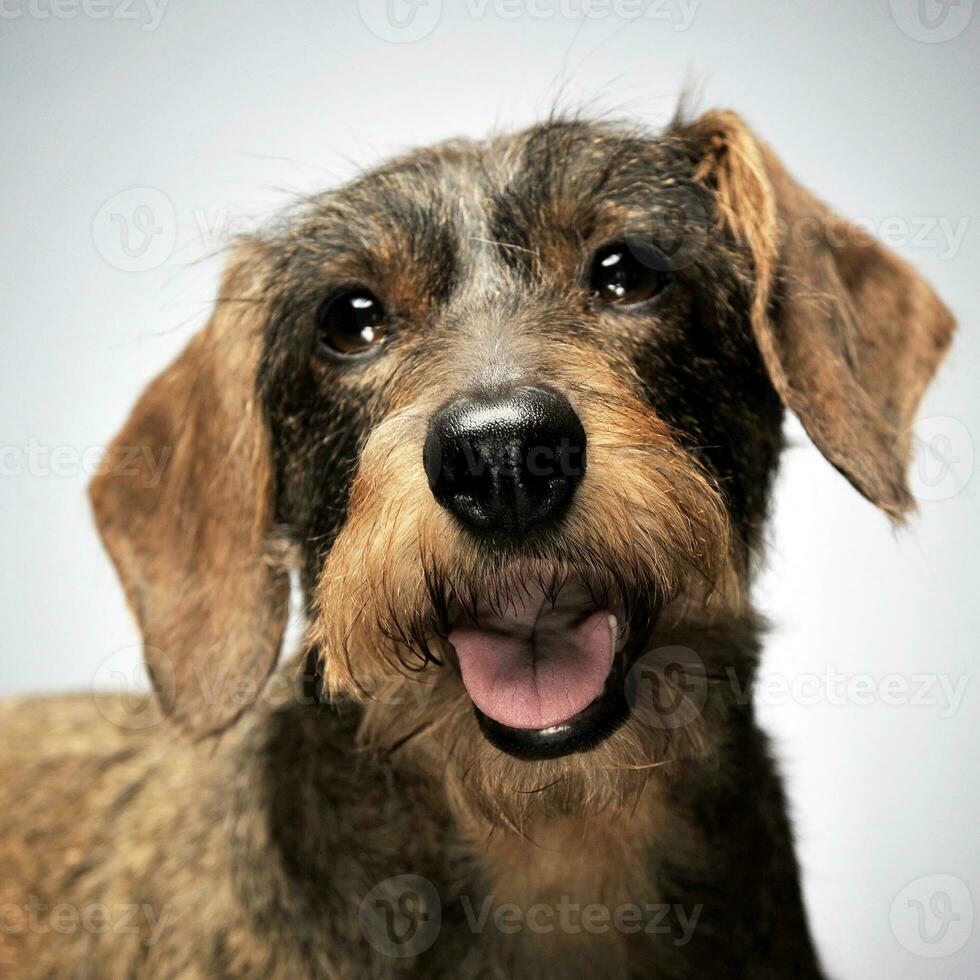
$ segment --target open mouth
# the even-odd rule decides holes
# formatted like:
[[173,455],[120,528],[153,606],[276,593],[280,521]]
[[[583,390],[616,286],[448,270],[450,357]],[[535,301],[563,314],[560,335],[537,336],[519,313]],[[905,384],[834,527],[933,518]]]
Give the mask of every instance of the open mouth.
[[592,748],[617,729],[630,714],[622,685],[623,652],[629,639],[621,611],[597,603],[582,583],[572,581],[551,595],[537,583],[521,583],[489,602],[479,604],[458,619],[448,636],[458,660],[464,686],[472,700],[484,735],[501,750],[520,758],[549,758]]

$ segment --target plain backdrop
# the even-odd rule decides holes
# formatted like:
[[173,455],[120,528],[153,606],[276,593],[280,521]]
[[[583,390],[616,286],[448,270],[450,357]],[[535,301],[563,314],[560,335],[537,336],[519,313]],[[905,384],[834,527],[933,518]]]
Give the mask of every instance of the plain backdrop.
[[775,146],[791,171],[844,214],[859,218],[927,276],[956,313],[962,331],[922,409],[913,484],[923,503],[910,529],[899,532],[845,484],[791,422],[757,601],[773,624],[756,700],[788,782],[812,926],[829,974],[843,978],[980,977],[974,902],[980,903],[977,641],[980,526],[973,459],[980,417],[978,398],[978,115],[980,24],[971,0],[865,0],[843,3],[706,0],[417,0],[206,3],[178,0],[4,0],[0,8],[0,187],[2,191],[0,416],[3,646],[0,695],[89,688],[128,673],[138,682],[138,639],[112,570],[97,541],[84,497],[87,472],[142,388],[205,320],[219,268],[207,258],[234,232],[266,219],[293,194],[327,187],[398,148],[530,123],[560,103],[629,113],[656,125],[667,119],[686,80],[699,81],[702,105],[735,107]]

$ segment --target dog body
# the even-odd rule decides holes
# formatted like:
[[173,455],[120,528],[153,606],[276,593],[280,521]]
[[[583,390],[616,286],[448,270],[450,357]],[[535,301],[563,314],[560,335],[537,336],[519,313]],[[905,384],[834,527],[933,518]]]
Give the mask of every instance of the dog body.
[[[142,631],[160,710],[133,719],[112,700],[17,703],[3,708],[0,771],[9,800],[0,819],[5,921],[0,952],[16,976],[416,976],[819,977],[807,928],[781,787],[750,706],[760,627],[747,597],[789,406],[823,453],[862,493],[896,520],[911,506],[904,479],[913,411],[953,332],[950,314],[912,271],[793,182],[771,151],[732,113],[712,113],[657,135],[571,119],[481,143],[453,142],[401,158],[305,205],[278,233],[241,243],[209,324],[144,395],[109,455],[139,445],[169,459],[162,481],[105,470],[92,485],[95,514]],[[286,618],[290,570],[301,584],[310,626],[300,662],[274,670]],[[109,910],[97,923],[54,929],[58,907]]]
[[[426,977],[588,976],[600,969],[612,976],[749,975],[753,976],[818,975],[807,934],[780,787],[749,718],[728,758],[684,781],[667,803],[648,801],[635,814],[591,821],[545,820],[528,829],[533,841],[499,834],[478,837],[449,818],[438,783],[373,754],[354,756],[358,716],[295,702],[257,707],[212,750],[162,737],[159,731],[121,733],[86,697],[4,705],[3,828],[3,975],[15,977],[352,977],[402,975]],[[427,949],[431,923],[388,923],[386,905],[364,909],[363,899],[379,884],[404,874],[425,879],[438,897],[412,879],[402,887],[429,905],[406,913],[438,916],[438,935]],[[43,753],[36,746],[37,727],[51,721]],[[398,890],[376,899],[398,909]]]

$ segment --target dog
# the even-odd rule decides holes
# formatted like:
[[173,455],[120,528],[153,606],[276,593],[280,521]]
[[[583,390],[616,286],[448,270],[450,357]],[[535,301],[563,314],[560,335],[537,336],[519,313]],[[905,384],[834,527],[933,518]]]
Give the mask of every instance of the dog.
[[[660,131],[570,116],[481,142],[457,140],[407,154],[301,205],[275,228],[236,243],[211,320],[143,394],[90,487],[96,521],[141,631],[157,701],[136,711],[108,695],[8,702],[1,711],[0,964],[11,977],[796,977],[822,976],[807,925],[781,783],[753,714],[750,692],[763,627],[749,600],[788,408],[820,451],[860,493],[898,524],[914,505],[905,481],[915,409],[951,340],[954,319],[929,286],[905,263],[794,182],[772,150],[732,111],[680,116]],[[308,623],[300,653],[278,665],[293,576]]]

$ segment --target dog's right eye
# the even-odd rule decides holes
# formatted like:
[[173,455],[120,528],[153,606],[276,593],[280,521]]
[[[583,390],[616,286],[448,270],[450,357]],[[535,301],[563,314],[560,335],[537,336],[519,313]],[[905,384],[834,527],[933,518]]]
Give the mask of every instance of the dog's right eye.
[[325,300],[317,310],[316,322],[320,343],[329,353],[346,358],[361,356],[373,350],[383,341],[386,332],[387,316],[383,305],[373,294],[364,289],[354,289],[335,294]]
[[642,253],[623,242],[619,242],[600,249],[593,258],[589,284],[591,292],[600,299],[615,305],[630,306],[646,301],[659,293],[667,283],[668,279],[661,256],[651,251],[649,255]]

